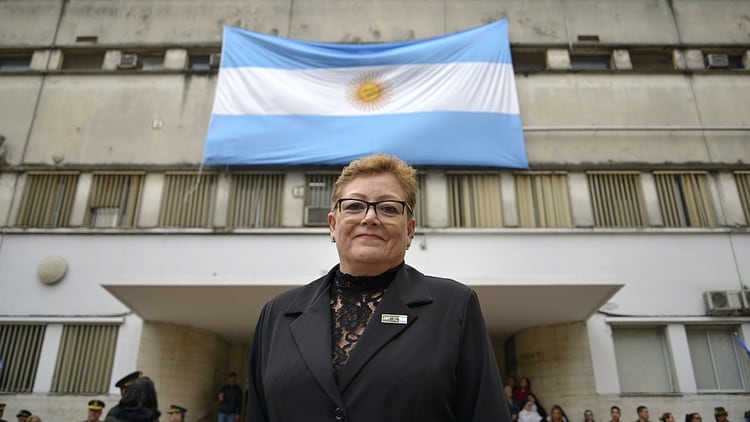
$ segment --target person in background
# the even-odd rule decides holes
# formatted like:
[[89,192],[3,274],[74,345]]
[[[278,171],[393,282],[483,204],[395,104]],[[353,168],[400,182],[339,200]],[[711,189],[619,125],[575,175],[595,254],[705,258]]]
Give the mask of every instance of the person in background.
[[497,364],[476,292],[458,281],[423,274],[405,263],[405,255],[413,240],[416,226],[414,214],[418,189],[416,170],[398,158],[377,153],[354,161],[344,168],[335,184],[328,221],[331,240],[335,245],[339,261],[327,274],[308,284],[285,292],[268,302],[261,311],[250,353],[247,422],[349,421],[354,422],[509,422],[510,418]]
[[702,422],[702,418],[699,412],[694,412],[687,415],[686,416],[686,422]]
[[104,422],[153,422],[158,421],[161,414],[158,408],[158,401],[155,387],[153,381],[148,377],[139,377],[132,382],[127,388],[126,392],[117,405],[110,412]]
[[531,392],[531,385],[529,377],[521,377],[518,384],[517,388],[513,391],[513,396],[516,402],[523,404],[528,400],[528,396]]
[[715,407],[714,412],[714,414],[716,422],[729,422],[728,419],[728,414],[724,407]]
[[171,404],[169,408],[166,412],[168,415],[168,422],[185,422],[185,414],[187,411],[187,409],[179,405]]
[[621,410],[618,406],[614,405],[610,407],[610,411],[611,419],[609,422],[620,422],[621,414]]
[[100,400],[92,400],[88,402],[88,409],[87,418],[86,422],[100,422],[100,418],[103,410],[105,406],[104,402]]
[[649,422],[649,411],[647,407],[643,405],[641,405],[637,407],[638,420],[635,422]]
[[535,394],[534,394],[530,392],[527,397],[527,400],[532,402],[534,410],[541,416],[543,420],[547,418],[547,412],[538,400]]
[[567,416],[564,411],[560,405],[554,404],[550,409],[549,415],[546,420],[549,422],[568,422]]
[[237,375],[235,372],[231,372],[228,376],[227,383],[222,386],[218,395],[219,405],[219,411],[218,422],[239,422],[242,403],[242,389],[237,383]]
[[2,418],[5,410],[6,404],[4,403],[0,403],[0,422],[8,422]]
[[[664,413],[659,417],[659,421],[662,422],[675,422],[675,419],[672,413],[666,412],[668,413]],[[688,420],[686,420],[686,422],[691,422]]]
[[595,422],[594,417],[593,411],[589,409],[586,409],[584,412],[583,416],[584,416],[583,422]]
[[32,415],[30,411],[23,409],[18,412],[16,416],[18,422],[28,422],[28,418]]
[[543,419],[541,415],[535,410],[534,404],[531,400],[527,400],[524,404],[522,409],[518,415],[518,422],[541,422]]
[[142,371],[138,370],[130,373],[125,376],[116,382],[115,387],[120,389],[121,397],[125,395],[129,386],[137,379],[143,376]]
[[26,422],[42,422],[42,419],[37,415],[30,415],[26,420]]

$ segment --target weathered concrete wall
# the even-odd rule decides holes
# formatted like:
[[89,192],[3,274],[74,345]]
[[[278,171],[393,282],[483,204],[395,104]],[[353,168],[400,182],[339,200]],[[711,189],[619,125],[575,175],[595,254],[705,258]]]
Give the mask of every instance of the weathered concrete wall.
[[713,0],[708,8],[705,0],[403,0],[332,0],[310,1],[275,0],[219,0],[208,2],[177,0],[140,0],[125,2],[101,0],[26,0],[22,2],[0,2],[0,14],[4,23],[0,27],[0,40],[7,45],[48,45],[55,39],[58,45],[75,45],[78,36],[96,36],[98,44],[163,44],[220,43],[223,25],[230,25],[288,37],[337,42],[378,42],[428,37],[464,29],[504,17],[511,19],[511,38],[514,43],[575,43],[578,35],[598,35],[601,42],[637,44],[710,43],[747,43],[750,39],[749,25],[750,3],[740,0]]

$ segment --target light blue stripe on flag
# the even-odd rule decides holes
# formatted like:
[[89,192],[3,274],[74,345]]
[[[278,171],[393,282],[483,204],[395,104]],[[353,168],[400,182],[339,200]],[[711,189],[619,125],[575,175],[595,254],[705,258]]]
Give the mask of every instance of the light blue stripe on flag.
[[507,20],[436,38],[408,42],[362,45],[328,44],[287,39],[225,27],[222,60],[205,148],[204,162],[209,165],[341,165],[362,156],[378,152],[393,154],[414,165],[475,166],[523,168],[528,167],[507,34]]

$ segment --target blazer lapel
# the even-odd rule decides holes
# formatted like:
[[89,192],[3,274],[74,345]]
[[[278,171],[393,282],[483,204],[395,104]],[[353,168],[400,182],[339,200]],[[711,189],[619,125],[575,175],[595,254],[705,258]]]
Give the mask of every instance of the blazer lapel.
[[[332,342],[330,312],[330,295],[328,291],[328,283],[323,283],[315,292],[314,298],[300,298],[288,308],[285,314],[290,315],[298,314],[299,315],[290,325],[292,336],[300,353],[313,376],[332,401],[341,407],[343,402],[333,374],[332,359]],[[309,305],[305,304],[305,300],[313,300]],[[303,311],[299,306],[307,305]]]
[[[340,375],[339,385],[342,392],[346,389],[361,370],[377,353],[398,335],[409,328],[417,320],[417,315],[410,309],[410,305],[431,303],[432,299],[423,282],[423,276],[408,266],[404,266],[387,290],[381,302],[376,309],[363,334],[359,339]],[[406,317],[406,323],[396,322],[395,319]],[[394,321],[384,322],[382,319],[384,315],[387,320],[392,316]]]

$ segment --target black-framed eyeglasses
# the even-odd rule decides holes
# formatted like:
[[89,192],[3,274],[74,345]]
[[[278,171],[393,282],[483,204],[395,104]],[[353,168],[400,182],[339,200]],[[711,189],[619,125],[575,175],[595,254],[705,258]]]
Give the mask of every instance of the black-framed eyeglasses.
[[353,198],[341,198],[337,200],[337,208],[342,214],[350,216],[365,216],[370,207],[373,207],[377,216],[388,218],[396,217],[404,214],[407,209],[412,213],[414,212],[407,202],[399,200],[366,201],[361,199]]

